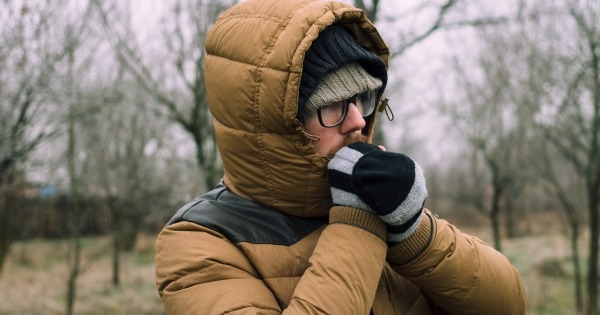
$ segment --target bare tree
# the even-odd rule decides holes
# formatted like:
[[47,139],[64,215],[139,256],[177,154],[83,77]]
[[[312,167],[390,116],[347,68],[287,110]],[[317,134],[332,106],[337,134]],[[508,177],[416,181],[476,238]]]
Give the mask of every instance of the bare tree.
[[[69,252],[69,276],[67,282],[66,309],[66,314],[69,315],[73,314],[74,307],[76,296],[76,283],[80,273],[81,263],[81,209],[79,189],[79,176],[76,165],[76,132],[75,104],[71,104],[69,112],[68,127],[68,143],[67,160],[68,166],[70,194],[72,202],[71,209],[70,222],[69,226],[71,236]],[[71,59],[73,52],[70,53]]]
[[583,214],[581,210],[585,207],[582,201],[581,195],[574,187],[579,187],[573,179],[573,175],[568,162],[564,160],[561,156],[546,138],[545,133],[543,128],[540,129],[540,140],[535,143],[536,153],[534,163],[532,163],[539,174],[545,191],[551,196],[556,198],[564,211],[569,230],[570,236],[571,257],[574,273],[574,299],[577,312],[580,313],[583,311],[583,280],[581,266],[581,258],[579,246],[579,242],[582,228]]
[[[76,297],[77,280],[81,272],[82,205],[80,185],[82,181],[80,170],[77,131],[81,117],[87,114],[79,106],[82,102],[81,86],[85,80],[95,50],[93,46],[96,41],[92,40],[87,26],[90,8],[86,3],[66,1],[57,3],[45,2],[34,2],[33,7],[41,12],[49,12],[47,18],[38,33],[44,48],[57,52],[48,57],[44,55],[28,57],[35,61],[39,59],[43,62],[47,57],[52,60],[46,73],[41,74],[45,81],[45,93],[39,97],[40,107],[44,106],[49,108],[50,112],[59,113],[46,121],[36,121],[35,130],[48,123],[58,135],[61,130],[66,132],[65,138],[61,138],[66,144],[66,151],[63,156],[68,176],[68,182],[70,202],[65,205],[64,211],[68,211],[69,253],[68,259],[69,273],[66,283],[67,289],[65,300],[66,314],[72,314]],[[43,114],[36,111],[36,115]]]
[[168,160],[171,155],[162,156],[165,151],[176,151],[165,147],[164,142],[169,136],[167,122],[156,118],[153,112],[147,111],[147,104],[151,101],[142,89],[131,79],[120,73],[105,86],[97,86],[87,92],[84,106],[98,109],[95,115],[84,117],[85,128],[78,134],[82,140],[81,148],[85,155],[82,168],[88,177],[84,186],[86,190],[105,201],[105,206],[110,210],[111,220],[113,274],[112,279],[114,286],[120,285],[120,257],[122,251],[131,251],[146,219],[150,218],[156,207],[168,208],[173,185],[168,174],[176,172],[169,166],[173,161]]
[[[529,157],[534,171],[545,192],[557,200],[565,213],[567,226],[570,234],[571,256],[574,273],[574,301],[578,312],[583,311],[583,294],[579,244],[583,212],[579,211],[585,206],[580,202],[581,194],[574,187],[580,186],[575,184],[578,180],[569,167],[569,163],[552,144],[551,138],[557,123],[556,119],[548,119],[542,112],[547,110],[549,105],[556,102],[556,91],[564,90],[560,83],[565,73],[570,73],[573,65],[561,63],[561,60],[567,60],[558,53],[565,50],[561,46],[565,42],[560,38],[566,35],[564,30],[555,29],[555,25],[564,24],[556,22],[565,16],[565,11],[551,6],[544,5],[538,8],[534,7],[529,9],[528,18],[522,18],[517,25],[521,29],[512,36],[517,48],[510,53],[520,56],[521,61],[519,65],[513,65],[521,76],[511,89],[511,95],[515,103],[519,105],[527,121],[532,122],[535,140],[530,141],[533,152]],[[561,130],[561,137],[566,136]]]
[[[212,118],[207,107],[204,79],[204,41],[208,31],[220,13],[235,3],[233,0],[225,1],[214,0],[210,1],[181,0],[169,3],[168,15],[164,15],[162,25],[163,37],[155,37],[161,47],[168,49],[161,62],[152,62],[135,44],[135,39],[131,37],[134,33],[124,17],[118,15],[118,6],[110,6],[105,2],[95,1],[99,13],[103,18],[106,31],[119,56],[120,61],[137,80],[138,84],[160,105],[152,110],[166,115],[169,120],[177,124],[191,136],[196,146],[196,158],[205,180],[205,187],[211,187],[220,179],[222,171],[212,128]],[[118,26],[129,31],[123,33],[117,32]]]
[[[500,214],[506,199],[514,197],[506,194],[526,180],[526,168],[525,158],[527,135],[527,123],[522,120],[519,109],[510,97],[510,87],[513,79],[508,69],[512,61],[504,53],[507,42],[498,34],[484,30],[480,33],[486,40],[474,66],[469,73],[455,58],[455,70],[458,75],[460,92],[464,93],[464,97],[455,102],[445,103],[442,108],[445,113],[451,117],[452,127],[459,131],[474,152],[476,160],[480,159],[488,174],[488,184],[490,195],[487,200],[488,205],[481,208],[489,216],[492,228],[494,244],[497,249],[501,251],[501,229]],[[487,195],[485,190],[479,192],[480,196],[474,199],[476,207],[482,207],[482,198]]]
[[76,297],[77,287],[77,281],[81,271],[81,259],[82,251],[81,247],[82,227],[82,217],[81,192],[79,187],[82,180],[81,174],[78,170],[77,155],[78,151],[76,134],[78,120],[80,113],[78,108],[82,98],[78,88],[76,76],[82,76],[81,69],[76,69],[77,65],[75,60],[80,54],[83,38],[86,28],[84,24],[85,16],[83,15],[72,15],[67,19],[64,31],[64,46],[67,52],[67,59],[66,61],[67,71],[65,79],[66,84],[65,98],[68,109],[67,132],[67,149],[66,156],[69,181],[69,187],[71,202],[71,209],[70,224],[69,275],[67,282],[66,305],[66,314],[70,315],[73,314]]
[[47,97],[51,89],[52,81],[56,76],[56,66],[67,55],[64,47],[54,45],[50,34],[55,30],[52,26],[52,21],[57,18],[58,13],[54,5],[39,3],[32,4],[13,1],[4,3],[0,8],[0,81],[0,204],[0,221],[2,226],[0,234],[0,271],[16,234],[12,227],[18,226],[17,215],[9,212],[10,206],[5,203],[12,199],[6,197],[14,192],[15,180],[26,180],[18,169],[20,163],[26,161],[32,151],[45,141],[57,134],[57,122],[61,116],[60,111],[54,110],[53,104]]
[[[582,56],[583,76],[581,84],[571,95],[564,103],[576,107],[576,112],[573,116],[577,134],[566,141],[551,136],[552,141],[566,158],[567,157],[576,168],[578,173],[585,179],[587,189],[590,236],[590,256],[588,266],[588,292],[587,315],[598,314],[598,265],[600,230],[600,26],[598,22],[600,18],[600,3],[589,1],[581,6],[576,2],[570,4],[569,13],[576,22],[577,28],[581,37],[581,47],[586,53]],[[590,110],[586,116],[586,108]]]
[[53,13],[48,7],[30,7],[24,4],[17,4],[13,2],[4,4],[0,10],[1,21],[0,38],[3,44],[0,48],[0,90],[1,99],[0,104],[0,125],[2,129],[0,135],[0,184],[4,181],[10,170],[16,163],[24,158],[42,141],[53,134],[52,130],[41,128],[33,128],[34,123],[40,123],[38,116],[43,114],[40,97],[47,87],[57,61],[64,56],[64,52],[55,50],[49,46],[46,37],[48,33],[47,28]]
[[520,109],[520,117],[525,118],[521,124],[531,123],[537,132],[536,146],[530,145],[528,149],[534,148],[537,152],[529,156],[530,165],[536,170],[547,190],[555,196],[565,211],[571,234],[572,258],[576,275],[575,298],[578,310],[583,309],[582,304],[578,241],[581,221],[580,204],[576,199],[577,194],[569,189],[574,177],[560,172],[569,164],[573,174],[578,176],[585,183],[590,235],[586,311],[588,315],[597,313],[598,252],[600,191],[600,27],[597,22],[600,17],[600,4],[582,1],[558,1],[550,5],[531,6],[526,14],[522,14],[518,23],[513,24],[514,28],[502,30],[509,36],[505,46],[511,48],[502,50],[514,60],[504,65],[512,80],[504,87],[509,93],[509,100]]
[[[545,137],[585,182],[590,236],[588,270],[586,314],[598,314],[598,263],[600,228],[600,38],[600,27],[597,22],[600,18],[600,4],[589,1],[568,1],[566,6],[575,34],[563,34],[565,42],[569,38],[573,38],[574,50],[563,49],[558,60],[561,72],[554,75],[561,95],[550,94],[539,107],[540,114],[539,125]],[[564,201],[564,206],[571,207]],[[562,196],[557,191],[559,199]]]

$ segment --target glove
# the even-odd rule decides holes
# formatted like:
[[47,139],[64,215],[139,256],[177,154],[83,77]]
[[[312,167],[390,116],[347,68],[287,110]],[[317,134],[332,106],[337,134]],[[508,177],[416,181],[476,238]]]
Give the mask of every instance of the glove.
[[334,204],[352,207],[377,214],[387,225],[387,240],[392,246],[412,235],[419,225],[423,212],[423,207],[427,194],[424,177],[421,169],[418,164],[408,157],[402,154],[382,151],[377,146],[361,142],[357,142],[339,150],[328,164],[328,175]]

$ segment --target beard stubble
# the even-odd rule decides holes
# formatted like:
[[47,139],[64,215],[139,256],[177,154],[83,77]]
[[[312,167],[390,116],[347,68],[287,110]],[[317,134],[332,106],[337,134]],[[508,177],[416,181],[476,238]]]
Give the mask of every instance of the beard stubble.
[[342,148],[353,143],[360,142],[367,142],[368,138],[364,135],[361,133],[357,133],[351,135],[346,138],[340,146],[333,148],[328,152],[327,157],[331,158]]

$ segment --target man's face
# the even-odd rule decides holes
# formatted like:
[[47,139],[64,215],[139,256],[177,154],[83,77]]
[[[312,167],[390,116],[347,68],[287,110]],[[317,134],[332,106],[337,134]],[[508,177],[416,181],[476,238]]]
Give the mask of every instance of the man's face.
[[319,154],[323,157],[333,156],[337,151],[348,144],[360,141],[366,142],[367,138],[360,131],[367,125],[365,120],[358,109],[354,104],[350,104],[345,118],[339,125],[329,128],[322,126],[316,112],[307,120],[304,126],[306,130],[309,134],[317,136],[318,140],[313,140],[313,144],[316,148]]

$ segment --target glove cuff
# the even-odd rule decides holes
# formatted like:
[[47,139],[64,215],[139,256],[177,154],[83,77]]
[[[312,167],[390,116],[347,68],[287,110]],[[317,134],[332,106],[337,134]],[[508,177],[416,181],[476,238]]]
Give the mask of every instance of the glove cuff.
[[385,241],[386,240],[387,230],[385,222],[376,214],[355,208],[344,206],[333,206],[329,213],[329,224],[338,223],[352,225],[368,231],[376,235]]
[[435,220],[429,211],[425,211],[420,223],[418,227],[412,235],[399,243],[389,248],[387,257],[390,262],[396,265],[403,265],[408,263],[415,259],[423,253],[432,242],[435,228]]

